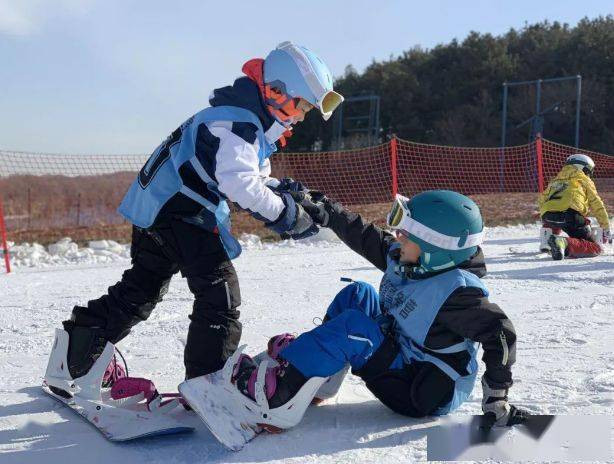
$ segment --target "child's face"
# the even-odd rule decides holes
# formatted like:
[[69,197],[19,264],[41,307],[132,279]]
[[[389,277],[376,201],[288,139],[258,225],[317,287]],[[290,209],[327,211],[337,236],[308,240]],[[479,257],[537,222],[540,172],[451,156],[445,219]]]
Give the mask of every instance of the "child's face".
[[400,251],[401,251],[400,260],[401,263],[412,264],[417,264],[421,253],[421,249],[419,245],[415,243],[408,238],[400,231],[396,231],[397,240],[401,246]]
[[308,112],[315,107],[306,100],[301,98],[296,106],[297,114],[293,116],[293,123],[291,124],[295,124],[298,122],[302,122],[305,118],[307,112]]

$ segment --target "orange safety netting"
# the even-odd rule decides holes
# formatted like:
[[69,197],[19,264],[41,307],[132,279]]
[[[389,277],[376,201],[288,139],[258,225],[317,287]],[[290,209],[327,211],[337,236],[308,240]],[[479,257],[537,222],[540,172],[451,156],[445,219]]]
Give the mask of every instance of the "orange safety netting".
[[[580,151],[592,157],[596,163],[595,177],[600,190],[614,191],[614,157],[539,139],[529,144],[505,149],[439,146],[416,143],[395,138],[386,143],[368,148],[333,152],[303,153],[277,153],[272,158],[273,175],[277,177],[292,177],[340,202],[351,205],[388,202],[396,192],[408,195],[427,189],[452,189],[467,194],[507,192],[538,192],[556,174],[569,154]],[[116,209],[136,173],[147,159],[147,155],[57,155],[0,151],[0,198],[4,200],[7,230],[27,230],[51,228],[116,225],[125,222]]]

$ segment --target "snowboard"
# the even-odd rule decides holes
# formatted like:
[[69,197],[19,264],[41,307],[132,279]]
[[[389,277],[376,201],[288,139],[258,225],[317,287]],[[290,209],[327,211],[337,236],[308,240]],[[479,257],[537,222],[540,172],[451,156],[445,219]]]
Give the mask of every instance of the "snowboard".
[[[62,404],[92,425],[107,439],[112,442],[122,442],[150,437],[190,432],[195,429],[182,423],[179,416],[183,413],[179,409],[173,414],[163,406],[159,412],[149,411],[144,403],[136,401],[145,399],[141,395],[122,402],[111,399],[109,393],[103,390],[100,401],[95,401],[84,399],[78,397],[66,398],[53,392],[45,382],[42,387],[44,392]],[[172,404],[173,409],[178,405]]]
[[179,391],[190,406],[198,415],[218,441],[232,451],[237,451],[265,430],[255,422],[253,413],[245,408],[242,404],[235,401],[231,391],[233,387],[224,377],[223,369],[214,373],[188,380],[179,385]]
[[183,410],[178,401],[174,400],[163,404],[159,396],[147,406],[143,393],[131,397],[115,400],[111,398],[110,389],[101,387],[104,373],[115,351],[114,346],[108,342],[103,352],[86,375],[73,380],[68,376],[66,356],[68,345],[68,333],[58,328],[57,331],[42,387],[44,392],[67,407],[96,428],[110,441],[120,442],[155,436],[180,433],[192,431],[193,428],[182,423],[179,417]]
[[549,256],[549,250],[541,250],[533,244],[526,244],[524,245],[516,246],[508,248],[509,253],[514,255],[527,256],[538,256],[542,255],[545,256]]

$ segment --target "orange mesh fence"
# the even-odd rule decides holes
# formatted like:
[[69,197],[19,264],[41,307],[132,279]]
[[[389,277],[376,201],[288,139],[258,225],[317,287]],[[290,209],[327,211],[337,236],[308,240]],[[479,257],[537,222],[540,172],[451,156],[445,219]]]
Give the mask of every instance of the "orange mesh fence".
[[[544,140],[521,146],[504,148],[467,148],[429,145],[394,139],[387,143],[362,149],[332,152],[306,153],[278,153],[272,157],[273,175],[277,177],[293,177],[313,189],[321,190],[330,197],[349,205],[357,205],[387,202],[395,192],[410,195],[426,189],[452,189],[467,194],[507,192],[535,192],[558,172],[566,157],[578,149]],[[118,225],[125,222],[116,209],[136,173],[147,159],[147,155],[57,155],[0,151],[0,197],[4,202],[5,220],[7,231],[34,230],[73,227],[101,227]],[[580,149],[596,161],[596,182],[600,191],[614,191],[614,157]]]
[[407,195],[430,189],[446,189],[458,191],[464,194],[475,194],[501,192],[528,192],[537,191],[537,164],[535,143],[516,147],[498,148],[470,148],[428,145],[398,140],[398,183],[399,193]]
[[595,163],[595,167],[594,180],[599,191],[614,191],[614,156],[610,156],[587,150],[581,150],[568,146],[549,141],[545,139],[543,141],[543,159],[544,181],[546,186],[550,179],[555,177],[567,157],[574,153],[580,153],[585,154],[591,157]]
[[302,182],[310,188],[324,192],[336,200],[346,204],[366,204],[389,201],[391,197],[392,181],[390,143],[367,148],[333,152],[305,153],[282,153],[272,156],[272,175],[279,178],[286,177],[291,177]]

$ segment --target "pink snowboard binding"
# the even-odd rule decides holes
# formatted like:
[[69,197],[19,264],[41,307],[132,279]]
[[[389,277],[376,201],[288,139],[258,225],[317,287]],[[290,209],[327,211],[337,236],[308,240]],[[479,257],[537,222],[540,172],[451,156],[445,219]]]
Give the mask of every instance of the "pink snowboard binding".
[[141,400],[142,399],[146,400],[147,409],[150,411],[178,402],[181,404],[185,404],[179,393],[159,393],[151,380],[142,378],[130,377],[123,377],[116,380],[111,389],[111,398],[115,400],[124,400],[129,398]]
[[112,387],[119,379],[127,377],[127,368],[124,368],[117,360],[117,356],[114,354],[112,359],[105,371],[102,382],[102,387],[107,388]]
[[273,359],[279,362],[280,360],[279,356],[280,352],[296,339],[296,337],[289,333],[285,333],[278,335],[271,338],[268,343],[267,350],[268,355]]

